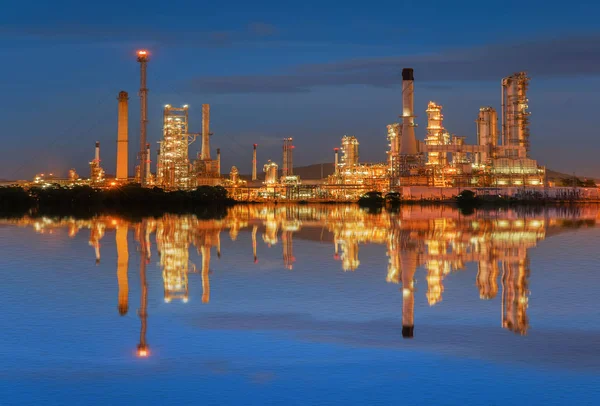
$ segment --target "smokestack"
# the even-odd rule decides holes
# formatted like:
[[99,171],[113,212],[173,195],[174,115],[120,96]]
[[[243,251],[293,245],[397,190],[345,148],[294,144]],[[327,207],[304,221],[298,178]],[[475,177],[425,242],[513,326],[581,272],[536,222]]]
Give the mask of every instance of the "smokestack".
[[96,141],[95,148],[95,161],[98,165],[100,162],[100,142],[98,141]]
[[146,187],[146,169],[145,169],[147,157],[145,156],[146,152],[146,148],[147,120],[147,96],[148,90],[146,87],[146,71],[149,54],[146,50],[139,50],[137,53],[137,60],[140,64],[140,92],[139,90],[141,114],[140,119],[141,123],[140,128],[140,183],[142,187]]
[[146,169],[146,182],[151,176],[151,159],[150,144],[148,144],[150,143],[146,144]]
[[417,144],[415,136],[414,128],[416,125],[414,123],[414,83],[413,68],[404,68],[402,71],[402,76],[403,80],[402,85],[403,111],[401,118],[403,119],[402,126],[402,139],[400,147],[400,155],[413,155],[417,154]]
[[128,180],[128,93],[124,91],[120,91],[118,97],[118,126],[117,149],[117,156],[116,179],[124,181]]
[[201,156],[201,160],[210,160],[210,142],[209,138],[210,134],[210,104],[202,104],[202,135]]
[[220,178],[221,175],[221,157],[220,148],[217,148],[216,152],[217,156],[217,173]]
[[334,162],[334,172],[337,174],[339,171],[338,165],[339,163],[339,148],[334,148],[335,159]]
[[288,161],[287,163],[288,158],[287,149],[288,143],[288,139],[284,138],[283,148],[282,165],[282,176],[287,176],[288,174]]
[[257,144],[253,144],[253,151],[252,170],[252,181],[256,181],[257,179]]

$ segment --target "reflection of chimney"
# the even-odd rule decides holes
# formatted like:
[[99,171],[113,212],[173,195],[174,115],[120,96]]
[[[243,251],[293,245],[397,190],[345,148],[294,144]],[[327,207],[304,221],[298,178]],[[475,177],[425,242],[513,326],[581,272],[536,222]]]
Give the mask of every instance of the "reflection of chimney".
[[202,104],[202,135],[201,156],[201,160],[210,160],[210,142],[209,138],[210,134],[210,104]]
[[256,236],[258,228],[257,224],[253,226],[252,235],[252,243],[253,251],[254,263],[256,263],[258,262],[257,253],[257,243]]
[[210,300],[210,282],[209,277],[210,255],[210,247],[204,246],[201,247],[202,261],[202,268],[201,272],[203,293],[202,298],[202,303],[208,303]]
[[257,180],[257,144],[253,144],[253,151],[252,170],[252,179],[253,181]]
[[415,126],[414,121],[414,84],[413,69],[409,68],[402,69],[402,94],[403,100],[402,129],[402,133],[400,149],[400,154],[405,155],[413,155],[417,154],[417,144],[414,129]]
[[403,299],[402,322],[402,334],[403,338],[413,338],[414,330],[414,276],[417,265],[417,261],[416,252],[412,251],[402,251],[400,261],[402,272],[402,291]]
[[128,243],[127,239],[128,229],[127,225],[119,225],[116,229],[117,262],[117,272],[119,293],[118,294],[118,306],[119,314],[123,316],[127,314],[128,310],[128,261],[129,257],[128,248]]
[[128,93],[124,91],[120,91],[118,98],[118,126],[117,149],[117,156],[116,179],[119,180],[128,180]]

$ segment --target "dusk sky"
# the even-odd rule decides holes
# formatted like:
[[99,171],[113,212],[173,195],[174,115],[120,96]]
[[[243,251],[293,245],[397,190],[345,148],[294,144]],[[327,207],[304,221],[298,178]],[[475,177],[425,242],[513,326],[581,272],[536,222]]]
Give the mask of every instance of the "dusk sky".
[[[190,105],[191,131],[201,131],[201,103],[211,103],[212,150],[222,148],[222,172],[226,173],[235,164],[243,174],[250,172],[253,143],[259,143],[259,164],[271,159],[280,163],[282,137],[295,137],[295,165],[330,162],[343,134],[354,135],[359,139],[361,161],[372,162],[386,159],[386,125],[396,121],[401,111],[401,68],[412,67],[415,71],[415,102],[418,140],[425,138],[427,101],[442,103],[446,129],[475,143],[475,120],[480,106],[492,106],[500,110],[500,79],[517,71],[527,71],[531,77],[529,97],[532,157],[551,169],[600,178],[600,126],[596,123],[600,85],[600,1],[553,2],[543,1],[338,1],[179,1],[175,2],[107,0],[101,2],[32,0],[4,5],[0,18],[0,118],[1,122],[0,179],[30,179],[38,172],[55,172],[64,176],[71,167],[87,177],[96,139],[101,142],[102,165],[108,174],[114,174],[117,127],[117,95],[122,89],[130,93],[130,171],[131,175],[139,141],[139,69],[134,50],[145,47],[152,53],[148,68],[149,108],[149,138],[154,156],[161,133],[163,104]],[[195,155],[200,146],[199,140],[190,146],[190,155]]]

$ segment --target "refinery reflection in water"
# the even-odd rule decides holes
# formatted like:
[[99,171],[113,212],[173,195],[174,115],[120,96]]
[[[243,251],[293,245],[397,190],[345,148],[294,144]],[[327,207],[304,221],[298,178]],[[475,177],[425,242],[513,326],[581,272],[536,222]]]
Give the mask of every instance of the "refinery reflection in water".
[[[600,216],[599,207],[554,208],[533,212],[517,209],[489,212],[483,211],[467,216],[452,208],[443,206],[431,207],[407,206],[395,212],[370,213],[355,206],[329,205],[240,205],[230,209],[224,218],[206,220],[190,215],[167,215],[135,221],[109,216],[102,216],[87,220],[68,218],[59,219],[26,217],[18,220],[0,220],[4,224],[8,223],[25,227],[30,226],[40,233],[52,233],[55,228],[67,228],[69,237],[73,237],[83,230],[89,230],[89,243],[93,248],[96,262],[101,261],[101,240],[114,231],[117,252],[118,312],[124,316],[128,311],[129,231],[133,233],[141,259],[139,263],[141,300],[138,314],[141,324],[137,355],[144,358],[151,354],[146,340],[148,288],[145,266],[156,257],[162,271],[164,301],[168,303],[174,300],[189,301],[189,273],[200,273],[202,292],[201,302],[210,303],[211,250],[221,257],[221,233],[225,231],[234,242],[242,231],[251,235],[252,253],[249,263],[258,263],[260,249],[274,249],[281,244],[283,269],[292,270],[295,262],[293,245],[294,237],[332,244],[334,256],[343,271],[356,271],[360,268],[359,247],[364,244],[386,245],[388,259],[387,272],[382,270],[382,282],[397,284],[402,298],[402,337],[412,338],[414,334],[415,275],[422,266],[427,284],[424,294],[430,306],[440,304],[444,290],[444,279],[454,272],[464,270],[467,263],[473,262],[478,265],[474,283],[482,300],[494,299],[500,293],[502,327],[521,335],[527,334],[529,323],[527,312],[529,304],[530,249],[547,236],[581,226],[594,227]],[[190,260],[192,245],[202,259],[199,267]],[[152,251],[152,239],[155,243],[156,253]]]

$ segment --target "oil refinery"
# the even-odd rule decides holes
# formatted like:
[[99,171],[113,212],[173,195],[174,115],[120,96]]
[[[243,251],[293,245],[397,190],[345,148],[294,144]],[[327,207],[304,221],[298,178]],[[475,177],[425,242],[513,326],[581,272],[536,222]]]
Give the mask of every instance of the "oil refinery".
[[[473,114],[476,144],[468,144],[466,136],[453,134],[444,127],[443,106],[432,100],[423,109],[427,121],[423,137],[416,136],[415,73],[410,67],[402,70],[402,106],[398,121],[382,127],[382,137],[387,135],[388,147],[385,160],[374,163],[360,162],[359,139],[354,135],[343,135],[339,147],[334,148],[334,172],[318,179],[304,180],[294,173],[293,155],[295,146],[292,137],[284,137],[281,161],[271,158],[263,162],[264,180],[258,178],[257,144],[252,144],[252,173],[246,179],[234,165],[225,176],[221,173],[221,149],[211,152],[210,104],[202,104],[202,133],[189,131],[189,105],[178,106],[164,105],[161,138],[153,161],[151,143],[147,141],[147,117],[148,101],[147,74],[150,53],[141,49],[136,55],[140,66],[140,143],[134,177],[128,173],[128,92],[118,92],[117,143],[115,178],[108,178],[100,160],[100,144],[96,142],[94,159],[90,163],[90,178],[80,178],[73,169],[68,179],[49,179],[42,174],[35,177],[34,184],[58,183],[67,185],[86,184],[96,187],[113,187],[132,181],[146,187],[157,187],[167,190],[188,190],[204,185],[226,187],[230,196],[238,200],[315,200],[353,201],[368,191],[397,192],[405,199],[449,199],[468,187],[480,195],[556,197],[566,192],[546,181],[546,169],[530,156],[529,102],[527,96],[530,79],[525,72],[514,73],[501,80],[500,124],[497,110],[492,106],[483,106]],[[199,152],[194,159],[190,159],[190,146],[201,137]],[[583,198],[598,198],[598,188],[585,189]]]

